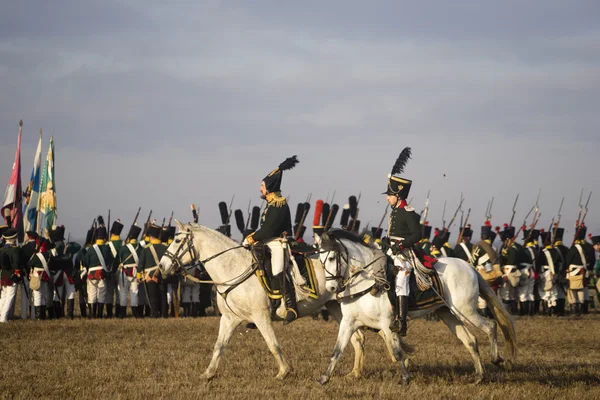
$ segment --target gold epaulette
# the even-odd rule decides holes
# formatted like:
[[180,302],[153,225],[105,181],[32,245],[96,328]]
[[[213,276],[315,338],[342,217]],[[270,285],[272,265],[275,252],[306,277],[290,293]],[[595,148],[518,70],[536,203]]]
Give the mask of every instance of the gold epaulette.
[[286,198],[282,196],[280,192],[273,192],[268,194],[267,195],[267,200],[269,205],[272,206],[279,208],[287,204],[287,200]]

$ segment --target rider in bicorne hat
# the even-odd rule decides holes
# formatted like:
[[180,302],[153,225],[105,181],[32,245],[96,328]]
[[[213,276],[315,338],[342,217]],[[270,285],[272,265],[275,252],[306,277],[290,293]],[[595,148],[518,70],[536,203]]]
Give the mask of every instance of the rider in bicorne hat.
[[294,321],[298,316],[294,286],[290,279],[285,276],[284,267],[288,261],[287,236],[292,234],[291,213],[286,199],[281,194],[281,184],[283,171],[291,169],[298,163],[297,157],[294,155],[283,162],[263,179],[260,186],[261,198],[266,200],[267,204],[260,220],[260,228],[246,237],[243,242],[243,246],[250,246],[258,242],[265,244],[270,250],[274,289],[282,290],[285,295],[285,302],[286,312],[284,324]]
[[411,249],[422,237],[422,228],[420,224],[420,216],[405,202],[413,182],[400,176],[411,154],[411,148],[404,148],[396,161],[388,178],[387,190],[383,194],[387,194],[386,198],[392,209],[389,217],[388,226],[388,238],[384,241],[388,247],[387,254],[391,256],[398,271],[396,279],[396,294],[399,298],[396,318],[389,328],[394,332],[399,332],[400,336],[405,336],[407,328],[408,297],[410,293],[409,282],[410,273],[413,269],[412,261],[414,254]]

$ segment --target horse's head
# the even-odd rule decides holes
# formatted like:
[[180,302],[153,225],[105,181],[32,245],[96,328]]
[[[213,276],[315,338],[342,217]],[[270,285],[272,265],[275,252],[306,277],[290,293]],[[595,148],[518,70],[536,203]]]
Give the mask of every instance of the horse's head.
[[330,237],[325,233],[319,237],[319,258],[323,266],[325,272],[326,282],[325,286],[328,291],[335,293],[342,287],[344,275],[342,270],[343,266],[343,258],[347,256],[347,251],[339,240]]
[[198,253],[195,247],[194,242],[193,230],[190,224],[183,225],[179,221],[175,220],[179,230],[173,241],[169,246],[165,252],[159,263],[159,268],[162,274],[165,276],[171,275],[179,271],[185,266],[190,265],[198,261]]

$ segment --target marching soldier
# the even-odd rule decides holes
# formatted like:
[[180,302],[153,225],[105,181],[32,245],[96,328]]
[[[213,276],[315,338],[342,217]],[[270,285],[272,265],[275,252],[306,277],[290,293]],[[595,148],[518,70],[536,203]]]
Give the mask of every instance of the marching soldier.
[[123,319],[126,315],[128,293],[130,296],[130,305],[133,317],[139,318],[138,302],[139,286],[139,282],[137,278],[137,271],[141,249],[138,243],[138,238],[142,229],[136,225],[132,225],[126,239],[126,244],[119,249],[118,258],[119,267],[117,273],[118,284],[119,304],[117,311],[117,317]]
[[52,245],[50,251],[50,256],[49,267],[52,274],[52,278],[54,289],[54,295],[53,299],[54,309],[54,314],[57,319],[64,315],[63,303],[66,299],[68,316],[73,317],[75,291],[72,278],[68,273],[72,268],[72,262],[70,257],[67,253],[64,241],[64,235],[65,229],[63,225],[55,229],[50,230],[49,234]]
[[52,305],[53,299],[53,294],[50,285],[50,279],[51,273],[48,266],[50,256],[48,252],[50,243],[46,238],[38,237],[36,240],[36,254],[28,262],[31,269],[30,276],[30,286],[32,290],[35,310],[35,319],[46,319],[46,305]]
[[[179,311],[175,308],[179,306],[175,300],[177,298],[179,298],[179,276],[175,275],[171,275],[165,279],[165,283],[167,286],[167,303],[171,306],[171,311],[170,315],[174,318],[176,314],[178,315]],[[167,236],[167,241],[166,245],[168,249],[168,247],[174,240],[176,233],[176,226],[166,226]]]
[[[502,274],[499,270],[498,266],[499,262],[497,255],[497,251],[492,244],[497,234],[493,230],[490,222],[488,220],[481,228],[481,239],[473,248],[472,256],[473,266],[478,272],[495,291],[499,286],[498,278],[503,284]],[[486,317],[491,318],[492,316],[490,311],[487,307],[487,302],[479,296],[478,301],[478,309],[481,314]]]
[[544,314],[550,316],[557,313],[557,309],[558,291],[556,281],[557,276],[562,273],[561,268],[560,256],[557,249],[552,244],[552,232],[547,232],[540,229],[540,235],[543,247],[536,260],[536,270],[540,278],[540,282],[538,286],[539,297],[543,302]]
[[560,266],[557,270],[556,284],[557,292],[557,316],[564,316],[569,282],[567,278],[567,269],[568,265],[566,264],[567,254],[569,250],[563,243],[564,229],[555,225],[554,241],[553,246],[557,251]]
[[472,255],[473,247],[471,240],[473,232],[470,224],[464,227],[461,227],[460,231],[462,234],[460,242],[455,246],[454,251],[456,257],[464,260],[473,265]]
[[74,269],[73,273],[74,285],[77,292],[79,292],[79,300],[80,314],[82,318],[92,318],[92,311],[88,316],[87,309],[88,302],[87,299],[87,271],[85,267],[84,260],[87,251],[91,248],[94,237],[94,228],[88,230],[84,246],[74,255],[73,260]]
[[536,258],[539,251],[537,243],[539,236],[539,231],[535,229],[525,229],[525,225],[523,228],[523,236],[524,246],[520,247],[521,255],[519,266],[521,274],[521,281],[518,289],[520,306],[520,316],[526,315],[533,316],[535,312],[534,303],[534,290],[536,279],[536,274],[535,270]]
[[9,314],[15,302],[17,287],[22,281],[21,273],[22,269],[21,252],[17,244],[17,238],[18,234],[17,230],[11,229],[7,229],[1,234],[5,242],[4,246],[0,250],[0,284],[1,288],[0,307],[0,323],[7,323]]
[[[110,231],[110,239],[107,243],[107,245],[110,250],[114,262],[107,266],[108,270],[104,280],[105,286],[102,292],[104,295],[101,301],[106,308],[107,313],[106,318],[113,318],[113,303],[116,294],[117,301],[116,304],[119,303],[119,297],[117,291],[117,276],[116,272],[118,265],[118,255],[122,245],[122,241],[120,237],[123,228],[123,224],[120,223],[120,219],[113,222]],[[119,310],[117,305],[117,314],[120,314]]]
[[[592,244],[597,256],[596,259],[596,263],[594,269],[594,276],[596,280],[596,288],[598,296],[597,297],[598,301],[600,301],[600,235],[597,235],[592,237]],[[598,309],[598,306],[595,307]]]
[[140,273],[140,278],[145,280],[144,286],[149,300],[153,318],[158,318],[162,315],[165,319],[168,314],[166,303],[165,285],[161,285],[162,279],[159,269],[159,261],[167,248],[162,244],[160,239],[162,228],[152,225],[147,228],[147,234],[150,240],[150,244],[141,251],[138,269],[138,273]]
[[91,318],[102,318],[104,305],[101,301],[105,284],[104,278],[109,270],[109,266],[114,262],[111,251],[106,242],[108,238],[108,234],[105,226],[102,225],[97,228],[95,244],[87,251],[84,257],[84,265],[87,271],[87,290],[88,302],[92,311]]
[[283,289],[286,312],[284,324],[288,324],[296,319],[298,315],[294,285],[286,275],[286,266],[289,262],[289,254],[287,236],[292,234],[292,226],[290,209],[286,198],[281,195],[281,186],[283,171],[294,168],[298,164],[297,156],[289,157],[264,178],[260,186],[261,198],[266,200],[267,204],[261,218],[261,224],[259,229],[245,238],[243,242],[244,246],[248,247],[258,242],[264,243],[271,250],[271,261],[274,289]]
[[421,239],[422,231],[420,223],[420,216],[407,204],[406,199],[410,191],[412,181],[400,176],[403,172],[405,166],[411,156],[411,148],[405,148],[400,154],[396,161],[388,178],[388,184],[385,192],[387,200],[391,207],[388,223],[388,237],[382,240],[386,253],[391,256],[397,269],[395,294],[398,298],[398,307],[396,307],[396,318],[389,327],[392,332],[397,332],[402,336],[406,336],[407,328],[408,299],[410,294],[409,279],[413,266],[411,262],[415,257],[412,249]]
[[499,233],[503,242],[500,255],[500,264],[502,268],[503,278],[504,283],[500,288],[500,296],[512,314],[517,314],[517,309],[516,301],[517,297],[517,289],[519,285],[521,273],[518,267],[520,260],[520,246],[514,240],[515,228],[505,223],[503,231]]
[[567,277],[569,281],[569,285],[568,298],[569,302],[574,309],[576,315],[579,316],[583,310],[585,302],[584,290],[586,277],[589,277],[590,271],[588,268],[589,264],[587,259],[589,255],[586,250],[586,245],[585,237],[587,229],[584,225],[577,230],[575,243],[569,250],[566,257],[567,273]]
[[21,299],[21,318],[26,320],[27,313],[27,309],[30,308],[30,318],[35,320],[35,309],[33,299],[33,294],[30,288],[29,278],[31,272],[29,266],[29,262],[36,252],[36,240],[38,237],[37,233],[32,231],[27,231],[24,238],[24,243],[21,248],[21,258],[23,265],[22,277],[24,283],[22,289],[27,292],[28,295],[22,294]]
[[434,238],[432,241],[432,255],[437,258],[442,257],[456,257],[454,250],[450,246],[448,242],[451,234],[447,229],[439,230],[439,228],[435,228],[434,233]]

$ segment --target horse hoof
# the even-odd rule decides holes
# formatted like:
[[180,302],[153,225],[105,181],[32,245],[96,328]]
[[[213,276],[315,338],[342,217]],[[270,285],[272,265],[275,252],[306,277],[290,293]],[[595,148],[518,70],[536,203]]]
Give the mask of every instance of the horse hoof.
[[360,373],[353,371],[350,372],[350,373],[345,376],[345,378],[350,379],[356,379],[360,378]]
[[492,361],[492,364],[498,367],[502,367],[502,366],[504,363],[504,359],[502,357],[498,357],[497,359]]
[[485,379],[484,375],[479,375],[473,383],[473,385],[477,385],[481,384],[484,380]]
[[214,377],[214,375],[206,374],[208,373],[203,373],[200,377],[201,380],[208,382]]
[[329,379],[327,376],[323,375],[319,378],[318,383],[321,385],[326,385],[324,384],[328,383]]
[[408,386],[410,384],[410,380],[411,380],[410,376],[405,376],[407,377],[403,377],[400,383],[403,386]]
[[508,360],[505,360],[503,364],[505,371],[507,371],[509,372],[513,370],[513,365],[512,361]]
[[277,374],[275,378],[280,380],[284,380],[289,374],[291,371],[292,370],[288,368],[288,369]]

